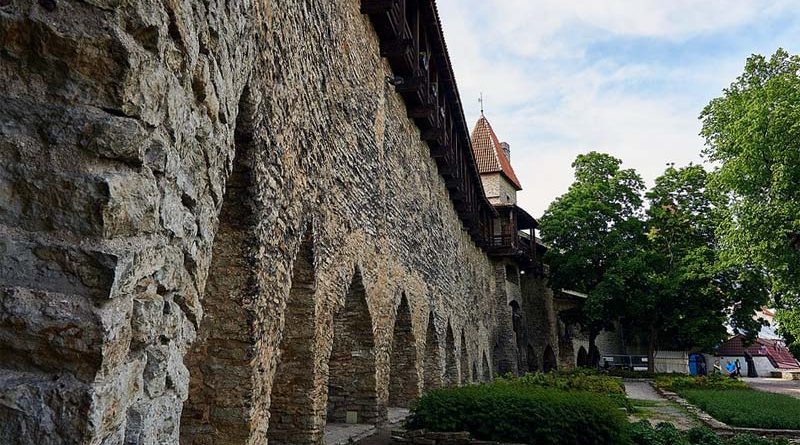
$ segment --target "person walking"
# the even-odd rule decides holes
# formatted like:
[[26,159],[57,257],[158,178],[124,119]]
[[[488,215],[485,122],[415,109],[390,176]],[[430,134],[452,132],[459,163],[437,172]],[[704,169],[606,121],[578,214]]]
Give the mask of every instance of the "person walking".
[[736,365],[732,362],[729,359],[726,363],[725,367],[727,375],[731,378],[735,378],[736,376]]

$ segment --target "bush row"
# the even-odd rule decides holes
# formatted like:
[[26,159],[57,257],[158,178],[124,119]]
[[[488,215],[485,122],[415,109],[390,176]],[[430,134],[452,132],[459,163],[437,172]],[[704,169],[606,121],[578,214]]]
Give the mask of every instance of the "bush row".
[[685,432],[678,431],[671,423],[660,423],[654,428],[648,421],[644,420],[630,425],[628,432],[629,440],[632,445],[786,445],[790,443],[785,439],[766,439],[747,434],[739,435],[724,439],[720,437],[712,431],[706,428],[694,428]]
[[521,377],[515,378],[509,378],[497,379],[501,382],[507,382],[518,384],[553,388],[568,391],[583,391],[607,394],[625,394],[624,386],[621,379],[600,374],[591,370],[577,369],[578,370],[544,373],[527,374]]
[[[617,379],[590,372],[571,372],[545,375],[535,374],[516,378],[506,377],[487,384],[441,389],[427,393],[414,404],[407,424],[408,428],[447,432],[468,431],[477,439],[543,445],[778,445],[789,443],[781,440],[767,440],[745,435],[723,440],[707,429],[694,429],[682,434],[669,424],[662,424],[653,429],[646,421],[630,425],[624,407],[628,407],[622,383]],[[768,416],[771,411],[764,406],[769,403],[762,400],[742,400],[754,393],[771,397],[776,395],[743,390],[729,379],[713,377],[707,378],[680,378],[672,376],[662,384],[680,393],[716,417],[713,408],[688,397],[693,392],[711,394],[720,406],[729,407],[731,412],[740,412],[743,407],[749,407],[747,415],[758,417],[756,411]],[[777,403],[776,408],[785,413],[784,419],[800,419],[800,401],[792,399],[792,407]],[[738,426],[756,426],[752,425],[738,425],[720,415],[719,419]],[[778,427],[767,422],[759,427]]]
[[436,390],[428,393],[418,400],[412,410],[407,426],[412,429],[426,429],[434,431],[468,431],[477,439],[547,445],[608,445],[625,443],[626,413],[607,395],[580,391],[567,391],[517,383],[506,382]]
[[713,374],[706,376],[691,376],[683,375],[659,376],[655,378],[655,384],[660,388],[678,393],[680,390],[693,389],[726,390],[746,390],[750,388],[741,380],[734,379],[718,374]]

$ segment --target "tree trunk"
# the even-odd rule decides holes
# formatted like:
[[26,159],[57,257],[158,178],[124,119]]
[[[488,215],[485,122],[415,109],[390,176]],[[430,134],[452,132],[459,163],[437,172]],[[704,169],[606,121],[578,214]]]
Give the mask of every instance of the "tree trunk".
[[647,369],[648,367],[648,372],[653,373],[655,372],[655,354],[657,342],[657,333],[656,329],[651,327],[650,331],[648,349],[648,362]]

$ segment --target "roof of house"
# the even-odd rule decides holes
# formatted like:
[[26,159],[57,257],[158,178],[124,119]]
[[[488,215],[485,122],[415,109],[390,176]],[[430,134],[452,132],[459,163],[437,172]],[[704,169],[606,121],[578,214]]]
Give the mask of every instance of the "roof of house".
[[481,174],[492,173],[502,173],[517,190],[521,190],[522,188],[509,160],[506,156],[496,135],[485,116],[481,115],[471,133],[471,141],[478,169]]
[[782,369],[793,369],[800,368],[800,364],[791,353],[782,340],[772,339],[756,338],[752,344],[746,347],[744,345],[743,336],[739,334],[732,337],[721,344],[717,351],[717,355],[724,356],[744,356],[745,351],[753,356],[762,356],[767,357],[775,368]]

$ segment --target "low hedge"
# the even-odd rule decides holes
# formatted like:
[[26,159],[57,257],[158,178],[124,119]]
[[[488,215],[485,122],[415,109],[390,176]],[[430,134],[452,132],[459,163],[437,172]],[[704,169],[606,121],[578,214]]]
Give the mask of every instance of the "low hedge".
[[678,431],[673,424],[661,423],[653,427],[648,421],[644,420],[630,426],[628,433],[631,445],[786,445],[790,443],[785,439],[771,439],[761,438],[748,434],[742,434],[727,438],[722,438],[708,428],[694,428],[685,432]]
[[662,376],[656,377],[655,382],[656,386],[663,389],[675,392],[688,389],[702,389],[725,390],[745,390],[750,389],[748,385],[742,381],[718,374],[714,374],[706,376],[689,376],[685,375],[673,376]]
[[616,445],[626,443],[625,431],[627,424],[626,416],[617,403],[605,395],[581,391],[566,391],[517,383],[500,382],[496,383],[434,390],[421,397],[412,408],[407,427],[414,429],[425,429],[433,431],[468,431],[477,439],[545,445]]
[[583,391],[607,394],[625,394],[625,389],[621,379],[599,374],[593,371],[577,370],[565,371],[546,373],[524,374],[526,375],[516,378],[505,378],[501,380],[524,385],[547,387],[569,391]]
[[650,371],[637,371],[620,368],[612,368],[607,370],[603,370],[602,373],[611,376],[624,378],[645,379],[654,379],[660,377],[670,377],[678,375],[685,375],[680,373],[648,372]]
[[494,384],[503,384],[520,385],[528,387],[536,387],[557,389],[565,391],[581,391],[606,395],[616,403],[620,408],[633,409],[627,397],[622,379],[599,374],[595,371],[584,369],[575,370],[544,373],[530,373],[520,377],[508,377],[496,379]]

